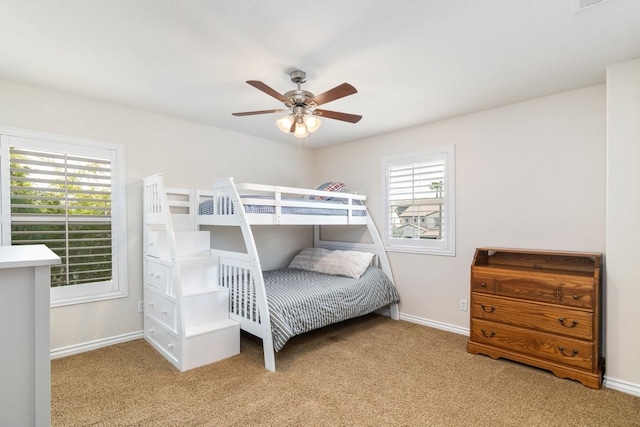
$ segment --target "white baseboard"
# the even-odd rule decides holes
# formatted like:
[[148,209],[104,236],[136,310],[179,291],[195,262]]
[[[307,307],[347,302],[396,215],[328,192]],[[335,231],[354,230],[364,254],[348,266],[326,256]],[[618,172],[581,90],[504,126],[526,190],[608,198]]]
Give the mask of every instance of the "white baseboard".
[[603,382],[603,386],[612,389],[617,390],[622,392],[640,397],[640,385],[617,379],[608,377],[605,375]]
[[457,326],[441,322],[435,321],[401,313],[399,319],[433,328],[455,333],[462,335],[469,336],[470,332],[468,328],[464,328]]
[[50,353],[50,358],[55,359],[85,352],[112,345],[116,344],[141,338],[143,338],[143,331],[139,331],[137,332],[129,333],[102,339],[91,341],[70,346],[52,349]]

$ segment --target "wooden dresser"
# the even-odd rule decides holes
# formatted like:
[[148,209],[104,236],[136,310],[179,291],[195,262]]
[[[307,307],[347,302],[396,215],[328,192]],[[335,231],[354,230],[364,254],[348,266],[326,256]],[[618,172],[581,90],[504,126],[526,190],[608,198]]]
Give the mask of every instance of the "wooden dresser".
[[470,337],[467,348],[470,353],[487,355],[493,358],[505,358],[551,371],[558,377],[575,379],[590,388],[601,388],[604,360],[601,356],[601,308],[600,303],[602,254],[496,248],[477,248],[471,267],[471,313]]

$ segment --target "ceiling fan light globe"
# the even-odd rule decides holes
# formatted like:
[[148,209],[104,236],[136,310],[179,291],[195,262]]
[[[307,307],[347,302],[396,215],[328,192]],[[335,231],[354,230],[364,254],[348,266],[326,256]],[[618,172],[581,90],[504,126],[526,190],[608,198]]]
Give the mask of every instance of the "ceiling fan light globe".
[[306,126],[302,123],[297,123],[295,127],[294,136],[298,138],[302,138],[306,137],[310,134],[309,133]]
[[278,127],[281,131],[285,133],[289,133],[292,125],[293,123],[293,118],[289,115],[287,115],[276,121]]
[[309,133],[313,133],[314,132],[321,126],[321,121],[317,118],[314,116],[309,114],[309,115],[305,115],[304,122]]

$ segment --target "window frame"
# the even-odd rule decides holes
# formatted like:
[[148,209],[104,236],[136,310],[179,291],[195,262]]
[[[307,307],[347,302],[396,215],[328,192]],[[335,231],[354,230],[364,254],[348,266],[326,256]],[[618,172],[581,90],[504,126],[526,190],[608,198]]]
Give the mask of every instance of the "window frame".
[[54,287],[50,289],[50,306],[53,307],[85,303],[124,297],[128,296],[127,259],[126,202],[125,151],[124,145],[94,140],[13,128],[0,127],[0,244],[11,245],[10,173],[9,169],[10,159],[10,146],[53,152],[75,154],[91,157],[109,158],[112,168],[111,183],[112,211],[111,215],[112,231],[112,280],[108,281]]
[[[390,252],[399,252],[451,256],[455,256],[455,146],[451,145],[432,150],[386,157],[382,159],[382,174],[383,204],[382,210],[383,214],[383,242],[386,250]],[[446,225],[443,238],[439,239],[412,239],[391,237],[391,205],[389,185],[389,169],[416,164],[429,163],[441,160],[444,164],[443,179],[443,200],[444,210],[443,221]]]

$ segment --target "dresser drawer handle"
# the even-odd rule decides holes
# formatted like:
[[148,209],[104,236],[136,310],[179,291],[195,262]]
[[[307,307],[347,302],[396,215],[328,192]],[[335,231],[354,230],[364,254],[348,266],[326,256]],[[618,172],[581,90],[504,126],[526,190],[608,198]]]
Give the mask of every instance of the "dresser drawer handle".
[[481,332],[483,336],[487,338],[491,338],[495,336],[496,334],[496,332],[494,331],[492,331],[489,333],[486,332],[485,329],[481,329]]
[[577,349],[573,349],[571,353],[571,354],[565,352],[565,348],[562,346],[558,346],[557,348],[563,356],[571,357],[575,357],[578,353],[578,351]]
[[573,320],[570,324],[566,322],[566,319],[564,318],[559,318],[558,320],[562,326],[569,328],[573,328],[577,326],[579,322],[577,320]]
[[487,286],[485,282],[481,282],[480,286],[484,288],[488,287]]
[[572,296],[574,300],[578,300],[582,298],[582,296],[580,295],[573,294],[575,295]]
[[483,311],[487,313],[491,313],[495,311],[495,306],[491,306],[491,307],[487,309],[485,305],[486,304],[481,304],[481,307]]

